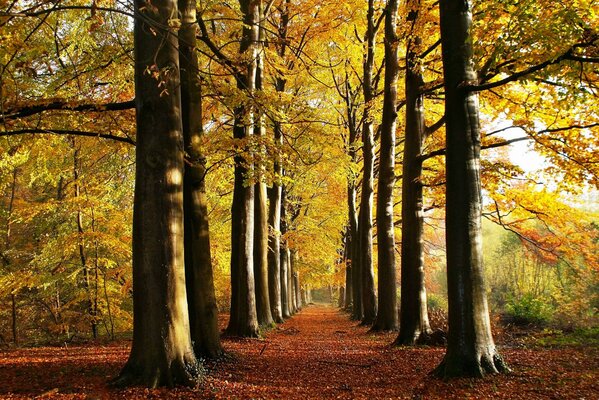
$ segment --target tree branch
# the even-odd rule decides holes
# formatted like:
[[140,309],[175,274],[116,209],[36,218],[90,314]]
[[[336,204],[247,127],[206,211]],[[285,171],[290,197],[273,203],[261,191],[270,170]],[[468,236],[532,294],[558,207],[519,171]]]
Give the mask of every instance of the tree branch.
[[94,137],[98,138],[107,139],[132,145],[136,144],[134,140],[128,137],[124,137],[115,135],[95,132],[73,130],[51,129],[43,129],[33,128],[31,129],[25,129],[10,131],[0,132],[0,137],[7,136],[14,136],[24,134],[43,134],[64,135],[68,135],[90,137]]

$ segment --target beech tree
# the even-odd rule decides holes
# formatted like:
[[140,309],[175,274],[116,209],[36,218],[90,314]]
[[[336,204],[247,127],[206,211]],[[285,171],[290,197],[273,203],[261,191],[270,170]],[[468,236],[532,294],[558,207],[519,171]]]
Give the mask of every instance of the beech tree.
[[385,65],[383,111],[381,127],[381,135],[377,205],[377,231],[379,282],[379,313],[375,326],[379,329],[391,330],[397,328],[397,304],[395,254],[393,189],[395,182],[395,136],[397,113],[397,83],[399,72],[398,54],[399,46],[399,39],[396,32],[398,7],[398,0],[388,0],[385,12]]
[[181,26],[179,30],[179,55],[181,75],[181,115],[186,159],[184,174],[184,243],[185,269],[191,337],[196,356],[204,358],[217,358],[223,353],[220,338],[211,253],[205,180],[206,174],[206,160],[201,148],[203,132],[202,95],[202,84],[199,73],[196,42],[197,25],[195,0],[180,0],[178,4],[181,16]]
[[178,13],[177,3],[172,0],[162,0],[154,3],[154,9],[149,9],[143,1],[135,1],[135,12],[142,17],[135,20],[134,34],[135,44],[135,83],[137,116],[136,175],[133,217],[133,304],[134,310],[133,341],[129,359],[114,383],[120,385],[142,384],[149,387],[183,385],[193,385],[201,372],[191,344],[185,284],[183,222],[183,185],[184,173],[183,134],[182,130],[178,41],[176,32],[169,22],[170,18]]
[[377,26],[375,18],[374,0],[369,0],[367,15],[367,31],[365,37],[365,52],[363,64],[363,86],[364,104],[362,134],[363,148],[363,163],[364,167],[358,223],[357,253],[359,257],[359,268],[361,276],[361,292],[363,317],[361,322],[366,325],[372,325],[377,315],[377,310],[372,253],[373,242],[372,225],[372,219],[374,188],[374,164],[375,160],[374,147],[374,117],[371,111],[375,97],[374,66]]
[[449,316],[449,326],[447,351],[443,360],[434,372],[442,377],[463,376],[482,376],[486,374],[507,371],[507,367],[497,351],[492,337],[482,261],[481,211],[482,207],[480,173],[480,133],[477,97],[475,93],[467,90],[467,85],[476,81],[477,77],[472,60],[472,12],[470,1],[440,0],[441,38],[444,76],[447,147],[446,160],[447,167],[446,200],[446,239]]
[[[232,243],[231,252],[231,308],[229,324],[227,328],[227,332],[234,335],[251,337],[259,334],[256,308],[254,270],[254,185],[246,183],[252,172],[252,165],[250,159],[241,153],[235,156],[235,178],[233,198],[233,203],[231,209],[232,218],[231,239]],[[245,0],[239,1],[243,19],[242,38],[240,42],[239,53],[245,58],[243,70],[239,71],[235,76],[238,89],[247,93],[251,93],[256,89],[257,45],[259,35],[260,3],[255,1]],[[243,103],[235,107],[235,124],[233,130],[234,138],[246,143],[253,131],[253,113],[251,105]],[[245,143],[245,150],[249,152],[249,147]]]
[[422,171],[422,158],[423,143],[427,134],[424,115],[424,83],[418,51],[421,39],[415,29],[419,15],[420,1],[412,1],[407,18],[411,25],[406,47],[405,98],[405,136],[403,156],[402,192],[401,281],[400,332],[396,344],[411,345],[423,341],[431,332],[428,316],[424,269],[423,226],[424,217]]

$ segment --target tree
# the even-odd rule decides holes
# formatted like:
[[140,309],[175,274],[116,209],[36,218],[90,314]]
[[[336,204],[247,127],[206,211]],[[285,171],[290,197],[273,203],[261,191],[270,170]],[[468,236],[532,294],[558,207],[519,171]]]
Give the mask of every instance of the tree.
[[180,112],[181,108],[178,42],[176,31],[168,22],[178,11],[177,3],[172,0],[154,2],[152,10],[142,1],[135,1],[135,12],[144,18],[135,19],[135,72],[137,119],[136,174],[133,220],[133,291],[134,313],[133,342],[129,359],[114,383],[118,385],[142,384],[149,387],[182,385],[193,385],[201,372],[191,344],[185,283],[183,236],[183,186],[184,166],[182,125]]
[[[255,194],[254,186],[246,180],[251,179],[252,165],[250,159],[239,152],[235,157],[235,177],[233,199],[231,210],[232,218],[231,239],[232,243],[231,252],[231,306],[230,319],[227,332],[234,335],[251,337],[259,335],[256,308],[254,270],[254,198]],[[242,38],[240,43],[239,52],[244,58],[244,68],[236,74],[237,88],[249,94],[253,93],[256,87],[257,50],[256,45],[259,38],[260,2],[247,0],[240,0],[239,4],[243,18]],[[252,133],[253,127],[253,117],[252,108],[249,104],[243,103],[234,108],[235,119],[233,131],[233,136],[241,142],[246,152],[249,151],[248,141]]]
[[471,31],[472,13],[470,1],[440,0],[441,39],[444,73],[446,129],[447,138],[446,229],[447,269],[449,308],[449,327],[447,351],[443,360],[434,372],[441,377],[465,376],[482,376],[486,374],[506,371],[507,367],[495,347],[492,337],[482,262],[482,254],[480,160],[480,130],[476,95],[465,88],[468,83],[476,81],[476,73],[473,68]]
[[179,56],[181,75],[181,115],[186,159],[183,184],[184,198],[184,248],[186,284],[187,291],[191,338],[196,356],[204,358],[217,358],[224,352],[221,345],[210,246],[210,237],[205,183],[206,169],[206,162],[201,146],[203,137],[202,104],[202,84],[199,73],[196,44],[197,21],[195,0],[180,0],[178,5],[181,15],[181,26],[178,33],[179,43]]
[[414,8],[409,11],[408,18],[411,22],[410,35],[407,39],[405,85],[406,106],[405,117],[405,134],[403,158],[402,189],[401,299],[400,316],[400,333],[395,343],[403,345],[412,345],[425,339],[431,332],[428,317],[424,271],[423,236],[423,212],[422,161],[419,157],[423,149],[423,142],[426,136],[426,129],[424,115],[424,96],[423,92],[424,80],[422,74],[418,51],[421,40],[413,30],[417,22],[420,5],[417,1],[412,3]]
[[364,171],[363,175],[358,227],[357,253],[360,257],[359,264],[362,285],[361,292],[363,316],[362,323],[368,325],[373,324],[377,315],[377,309],[372,254],[373,241],[372,228],[372,219],[374,184],[374,164],[375,160],[374,147],[374,124],[372,110],[375,94],[375,85],[373,81],[374,62],[377,28],[375,17],[374,0],[369,0],[367,16],[367,31],[365,37],[365,52],[363,64],[363,79],[364,109],[362,133],[363,145],[363,155]]
[[397,0],[389,0],[387,3],[385,19],[385,66],[383,112],[381,127],[381,135],[379,173],[377,201],[377,231],[379,275],[379,311],[375,325],[379,329],[391,330],[397,328],[397,305],[395,260],[394,215],[393,189],[395,182],[395,136],[397,113],[397,83],[399,72],[398,56],[399,44],[399,39],[396,32],[397,22],[398,4]]

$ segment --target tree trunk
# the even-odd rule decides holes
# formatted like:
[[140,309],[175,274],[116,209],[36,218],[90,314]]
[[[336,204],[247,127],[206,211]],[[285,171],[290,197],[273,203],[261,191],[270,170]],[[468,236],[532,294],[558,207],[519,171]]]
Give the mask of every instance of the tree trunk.
[[300,311],[302,307],[301,294],[301,289],[299,275],[299,254],[296,249],[293,253],[294,273],[293,277],[294,289],[294,298],[296,311]]
[[393,192],[395,181],[395,136],[397,112],[397,83],[399,71],[398,58],[398,50],[399,40],[396,34],[398,5],[398,0],[389,0],[387,3],[385,21],[385,61],[383,113],[382,117],[378,188],[377,195],[377,228],[379,288],[379,310],[375,327],[379,330],[391,330],[397,328],[397,298],[395,258]]
[[[428,316],[423,253],[423,189],[421,181],[422,169],[422,162],[420,157],[425,136],[424,101],[422,90],[424,83],[420,68],[416,46],[419,41],[418,37],[413,36],[408,39],[406,57],[407,66],[405,80],[406,104],[406,123],[403,159],[402,200],[402,235],[401,258],[401,288],[400,331],[396,343],[402,345],[413,345],[417,343],[425,343],[431,332]],[[412,13],[412,27],[416,24],[416,15]]]
[[372,221],[374,182],[374,163],[375,159],[374,146],[373,117],[371,111],[372,103],[374,99],[373,74],[376,39],[376,33],[374,17],[374,0],[369,0],[367,19],[366,50],[363,68],[363,91],[365,105],[364,109],[362,139],[363,137],[363,156],[364,168],[358,229],[359,235],[358,241],[362,279],[362,302],[363,314],[362,323],[369,326],[375,321],[377,310],[372,253],[373,244]]
[[297,313],[297,307],[295,299],[295,289],[294,278],[296,266],[296,250],[292,250],[288,248],[289,267],[288,276],[288,284],[287,282],[288,290],[288,301],[290,312],[292,315]]
[[97,330],[96,309],[94,309],[94,304],[92,300],[92,294],[90,282],[90,273],[85,252],[83,218],[81,208],[79,201],[81,188],[80,185],[80,167],[81,169],[79,153],[80,151],[77,145],[75,139],[72,139],[72,145],[74,150],[73,155],[73,168],[74,190],[74,196],[77,202],[76,223],[78,238],[78,249],[81,265],[83,277],[83,287],[87,295],[86,304],[87,311],[90,321],[90,326],[93,339],[97,339]]
[[[245,181],[250,175],[252,166],[250,161],[239,154],[234,157],[235,171],[232,213],[231,279],[232,285],[232,293],[230,319],[227,329],[228,334],[246,337],[257,337],[259,332],[256,310],[253,257],[254,235],[254,185],[245,186]],[[239,0],[240,6],[243,16],[243,26],[242,39],[240,43],[240,53],[248,57],[244,72],[236,76],[238,88],[245,91],[249,96],[255,89],[256,65],[256,45],[259,35],[259,1]],[[244,139],[250,137],[253,127],[252,112],[249,106],[243,104],[236,107],[234,111],[235,116],[234,139]],[[245,151],[251,151],[247,145]]]
[[[170,0],[156,0],[149,9],[145,1],[136,0],[134,13],[144,18],[136,18],[134,31],[137,140],[136,147],[136,175],[133,217],[133,302],[134,313],[133,342],[129,358],[114,385],[143,385],[149,387],[183,385],[195,385],[200,372],[191,344],[185,284],[183,237],[183,179],[184,169],[180,90],[178,42],[176,31],[169,26],[169,19],[178,14],[176,1]],[[148,68],[158,74],[161,81],[160,87],[154,77],[147,73]]]
[[[255,185],[255,193],[254,260],[254,271],[256,298],[256,305],[258,322],[260,326],[272,326],[274,322],[272,317],[269,290],[268,248],[269,236],[267,202],[267,192],[264,174],[265,166],[261,163],[256,166],[258,182]],[[256,61],[256,91],[263,91],[263,71],[264,47],[262,43],[264,42],[264,30],[260,22],[258,51]],[[257,108],[255,118],[254,135],[261,137],[266,137],[265,117],[263,112]],[[262,2],[259,2],[260,6],[259,21],[264,21],[264,12],[262,8]],[[266,152],[262,145],[259,151],[264,158]]]
[[179,0],[179,7],[181,14],[181,26],[179,30],[179,56],[181,72],[182,124],[186,157],[183,186],[184,196],[184,245],[185,269],[191,339],[196,356],[203,358],[216,358],[223,354],[220,338],[210,245],[208,213],[205,184],[206,162],[201,147],[203,133],[202,118],[202,90],[196,51],[196,0]]
[[344,235],[344,240],[343,257],[345,264],[345,287],[342,308],[347,311],[351,310],[353,300],[352,297],[352,277],[351,254],[351,249],[350,228],[347,226]]
[[470,1],[441,0],[440,5],[442,55],[445,80],[445,106],[447,141],[446,166],[447,170],[446,197],[446,238],[449,315],[449,326],[447,351],[441,364],[436,368],[436,373],[441,377],[470,376],[482,377],[486,373],[494,373],[507,370],[506,366],[496,350],[492,336],[484,280],[482,256],[480,161],[480,135],[477,96],[467,90],[468,84],[477,80],[472,61],[472,37],[471,33],[472,15]]
[[17,326],[18,328],[17,317],[17,307],[16,296],[13,292],[11,295],[12,323],[12,330],[13,342],[15,346],[18,346],[18,331]]
[[[281,301],[283,318],[287,319],[292,315],[291,308],[289,301],[289,288],[288,284],[290,271],[290,261],[288,245],[286,240],[281,242],[280,254],[281,270]],[[283,237],[287,232],[287,196],[286,189],[283,185],[281,193],[281,207],[280,211],[281,215],[281,233]]]

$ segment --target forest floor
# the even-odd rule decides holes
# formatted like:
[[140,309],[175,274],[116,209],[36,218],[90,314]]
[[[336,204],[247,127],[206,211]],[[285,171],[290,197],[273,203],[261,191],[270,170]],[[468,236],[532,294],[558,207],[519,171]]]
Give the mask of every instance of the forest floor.
[[42,398],[71,399],[123,399],[128,398],[173,399],[273,399],[450,399],[599,399],[599,349],[595,347],[563,347],[557,348],[500,346],[500,350],[512,369],[508,375],[489,376],[483,379],[457,379],[444,381],[431,377],[429,373],[442,359],[445,349],[429,347],[411,348],[390,346],[396,333],[372,333],[348,319],[346,314],[334,308],[316,305],[305,308],[301,313],[270,331],[261,339],[224,338],[223,343],[231,357],[209,367],[209,374],[196,389],[179,388],[150,390],[142,388],[118,390],[106,387],[107,381],[118,373],[127,358],[130,342],[122,342],[106,345],[91,344],[79,346],[12,349],[0,351],[0,398],[21,399]]

